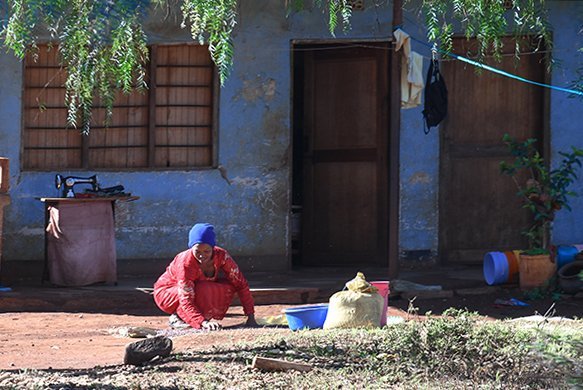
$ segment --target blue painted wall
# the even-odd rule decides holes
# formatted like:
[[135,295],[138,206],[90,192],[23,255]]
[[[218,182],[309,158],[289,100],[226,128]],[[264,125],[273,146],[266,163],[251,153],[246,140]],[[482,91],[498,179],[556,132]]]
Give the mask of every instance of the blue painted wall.
[[[558,65],[552,70],[552,84],[557,86],[568,87],[578,78],[577,71],[583,69],[583,53],[578,51],[583,45],[583,37],[581,33],[581,23],[583,16],[583,4],[578,1],[554,1],[549,3],[550,9],[551,23],[555,28],[553,39],[554,44],[553,53]],[[556,167],[562,159],[558,152],[571,150],[571,145],[583,149],[583,130],[581,118],[581,113],[583,109],[583,97],[574,98],[563,92],[552,90],[550,100],[551,164]],[[583,170],[580,170],[579,178],[570,189],[579,194],[571,200],[572,211],[562,210],[557,214],[552,231],[552,241],[556,244],[583,244]]]
[[[401,254],[406,257],[409,252],[421,251],[424,256],[436,256],[438,248],[438,232],[439,212],[438,208],[439,162],[439,131],[435,127],[426,135],[424,131],[424,125],[422,113],[423,106],[401,110],[400,155],[400,207],[399,242]],[[426,42],[426,31],[415,7],[410,3],[405,9],[410,12],[404,12],[404,29],[411,37],[411,50],[415,51],[424,56],[423,67],[423,73],[425,77],[431,56],[430,49],[417,41]]]
[[[260,265],[269,269],[286,269],[289,265],[290,252],[291,114],[291,40],[331,39],[322,11],[305,11],[286,17],[282,2],[263,0],[242,0],[239,9],[239,21],[235,33],[235,64],[230,78],[220,91],[218,160],[228,180],[217,169],[178,171],[96,172],[103,186],[123,184],[126,190],[141,197],[138,201],[118,205],[116,213],[116,234],[118,257],[122,259],[170,258],[186,247],[187,232],[195,221],[210,221],[217,226],[219,244],[227,248],[249,268]],[[19,167],[21,115],[22,64],[4,50],[0,55],[0,155],[11,158],[11,205],[5,209],[4,260],[40,260],[43,255],[43,205],[34,197],[58,195],[53,183],[55,173],[22,172]],[[439,131],[424,135],[421,108],[402,110],[400,157],[400,251],[429,250],[436,254],[438,246]],[[563,64],[553,72],[552,83],[565,86],[575,79],[575,71],[582,58],[575,50],[582,46],[578,23],[573,21],[574,7],[580,7],[577,2],[550,2],[556,52]],[[553,161],[557,161],[557,152],[574,144],[583,147],[578,116],[582,102],[552,91],[550,124]],[[354,13],[351,30],[346,34],[338,32],[338,38],[389,38],[391,31],[391,3],[381,2],[381,6]],[[555,225],[555,243],[583,242],[583,196],[573,201],[573,213],[560,212]],[[179,23],[153,18],[147,27],[152,42],[173,42],[190,41],[188,32],[179,28]],[[415,7],[408,5],[403,29],[421,40],[425,35]],[[413,42],[413,49],[428,57],[427,48]],[[60,172],[65,175],[88,176],[92,172]],[[583,185],[580,181],[575,189],[583,194]]]
[[[116,241],[118,258],[169,258],[186,247],[188,230],[196,221],[209,221],[216,224],[219,244],[229,249],[233,255],[249,260],[247,267],[251,268],[260,259],[263,267],[284,269],[289,266],[290,250],[291,104],[291,39],[330,39],[323,13],[305,11],[288,18],[281,2],[263,0],[245,1],[240,3],[238,24],[235,33],[235,64],[231,76],[220,91],[218,143],[218,161],[228,180],[224,179],[218,169],[157,172],[96,172],[103,187],[122,183],[127,191],[141,197],[138,201],[118,204],[116,212]],[[12,204],[5,211],[4,260],[40,260],[43,255],[43,206],[35,197],[58,196],[54,184],[54,173],[20,172],[19,164],[21,113],[22,65],[8,53],[0,55],[0,112],[2,123],[0,130],[0,155],[11,158],[11,188]],[[390,36],[390,7],[385,5],[377,9],[355,14],[352,31],[346,37],[386,38]],[[170,20],[158,21],[153,17],[147,28],[152,42],[170,42],[191,41],[187,30],[182,30]],[[65,175],[86,176],[95,172],[71,171],[58,173]]]

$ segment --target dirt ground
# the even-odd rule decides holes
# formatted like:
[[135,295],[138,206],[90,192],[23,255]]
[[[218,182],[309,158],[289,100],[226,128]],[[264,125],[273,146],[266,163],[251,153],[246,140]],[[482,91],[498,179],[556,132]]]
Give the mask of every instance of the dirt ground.
[[[0,313],[0,370],[10,370],[27,368],[40,369],[89,368],[123,363],[124,351],[127,344],[138,340],[123,335],[123,330],[130,326],[151,328],[159,330],[167,329],[167,315],[131,315],[87,313],[41,312],[35,313],[21,312],[19,313]],[[240,327],[246,319],[240,307],[233,307],[221,323],[225,329],[215,332],[195,333],[172,338],[175,352],[196,348],[207,348],[215,344],[231,343],[238,341],[250,340],[265,332],[290,332],[285,328],[268,328],[248,329]],[[282,305],[257,306],[257,316],[268,316],[281,314]]]
[[[124,330],[131,326],[146,327],[161,330],[167,329],[167,315],[150,306],[142,310],[119,310],[115,312],[104,310],[83,311],[82,307],[67,311],[51,310],[15,311],[0,305],[0,370],[84,368],[122,364],[126,344],[139,340],[122,335]],[[514,318],[542,314],[578,318],[583,317],[583,298],[566,298],[554,304],[549,298],[529,302],[529,307],[512,307],[495,304],[496,299],[509,299],[515,291],[497,289],[487,294],[427,299],[415,299],[412,303],[408,300],[396,298],[391,300],[388,315],[422,319],[422,315],[430,311],[436,316],[449,307],[464,308],[493,319]],[[208,348],[214,345],[226,344],[253,339],[263,334],[276,332],[284,335],[291,332],[287,327],[267,327],[251,329],[241,327],[245,320],[241,307],[235,306],[230,309],[225,319],[221,322],[223,330],[216,332],[201,332],[173,337],[174,352]],[[258,305],[255,312],[258,318],[281,315],[284,308],[295,305]],[[407,313],[411,308],[421,316],[417,317]]]
[[[81,313],[49,312],[38,312],[0,313],[0,370],[37,369],[80,369],[122,364],[126,345],[140,339],[128,337],[125,331],[128,327],[144,327],[162,331],[166,330],[173,341],[173,353],[196,349],[206,349],[216,345],[232,344],[238,342],[250,341],[266,333],[280,333],[284,335],[292,331],[285,326],[269,325],[256,328],[247,328],[242,325],[246,320],[241,307],[232,307],[221,322],[223,330],[212,332],[198,332],[174,335],[167,326],[168,316],[164,314],[156,315]],[[282,315],[284,309],[291,305],[256,305],[256,317],[260,319]],[[407,317],[406,313],[392,306],[388,311],[388,315]]]

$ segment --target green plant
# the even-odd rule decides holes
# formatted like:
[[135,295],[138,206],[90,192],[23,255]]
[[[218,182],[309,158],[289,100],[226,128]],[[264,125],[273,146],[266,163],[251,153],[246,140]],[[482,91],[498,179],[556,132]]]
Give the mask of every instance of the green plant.
[[556,169],[551,169],[536,147],[536,139],[529,139],[520,143],[506,133],[503,138],[503,142],[507,145],[515,160],[510,164],[505,161],[500,162],[500,173],[511,176],[518,189],[517,195],[522,199],[523,207],[532,212],[533,222],[523,233],[529,238],[529,254],[534,255],[549,252],[550,230],[557,211],[564,208],[570,211],[569,198],[577,194],[569,190],[569,186],[577,179],[576,170],[582,166],[583,149],[573,147],[571,152],[558,152],[563,158]]
[[[501,60],[504,44],[503,38],[510,33],[517,37],[533,34],[538,43],[537,50],[549,50],[552,46],[551,27],[547,21],[547,9],[544,0],[514,0],[510,2],[504,1],[478,0],[422,0],[421,5],[427,28],[427,37],[429,41],[437,43],[443,51],[453,51],[453,37],[460,29],[467,38],[473,37],[477,38],[478,46],[471,54],[480,62],[484,61],[488,55],[493,55],[497,60]],[[524,40],[518,39],[514,42],[515,56],[519,58],[520,52],[524,50]]]
[[554,301],[560,300],[561,295],[558,288],[556,275],[547,280],[541,286],[533,288],[524,292],[524,297],[528,300],[532,301],[545,299],[550,297]]

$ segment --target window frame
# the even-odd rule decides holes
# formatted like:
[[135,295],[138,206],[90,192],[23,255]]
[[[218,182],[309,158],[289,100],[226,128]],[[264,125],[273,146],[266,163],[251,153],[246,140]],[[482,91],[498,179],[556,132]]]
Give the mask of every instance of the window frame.
[[[212,74],[209,88],[211,89],[210,112],[212,122],[210,128],[210,165],[198,166],[155,166],[156,137],[156,90],[160,88],[156,83],[156,75],[155,71],[158,63],[157,52],[159,47],[182,46],[208,46],[190,42],[181,42],[167,43],[148,43],[149,57],[147,65],[146,63],[148,84],[146,104],[147,108],[147,151],[146,166],[132,167],[93,167],[89,166],[90,141],[91,131],[89,135],[80,134],[81,142],[79,149],[81,156],[81,163],[79,167],[24,167],[26,149],[35,149],[25,147],[25,141],[27,126],[27,118],[26,109],[37,108],[28,105],[26,92],[27,88],[35,88],[26,86],[27,68],[26,59],[22,61],[21,122],[20,165],[21,171],[25,172],[76,171],[154,172],[159,171],[201,171],[214,169],[218,168],[219,137],[218,139],[220,90],[219,77],[217,68],[211,60]],[[80,131],[65,125],[62,130]],[[35,148],[45,148],[49,150],[56,150],[57,148],[46,147],[46,142],[44,146]],[[52,42],[43,42],[43,51]],[[49,80],[44,79],[42,83],[48,84]]]

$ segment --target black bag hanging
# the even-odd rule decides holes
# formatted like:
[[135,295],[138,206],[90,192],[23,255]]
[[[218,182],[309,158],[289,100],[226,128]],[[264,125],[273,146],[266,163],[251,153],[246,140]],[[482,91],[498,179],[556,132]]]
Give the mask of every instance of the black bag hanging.
[[425,134],[429,133],[432,127],[436,126],[446,117],[448,105],[447,88],[444,80],[439,70],[438,60],[432,59],[428,70],[426,84],[424,94],[424,110],[422,111],[424,118],[424,130]]

